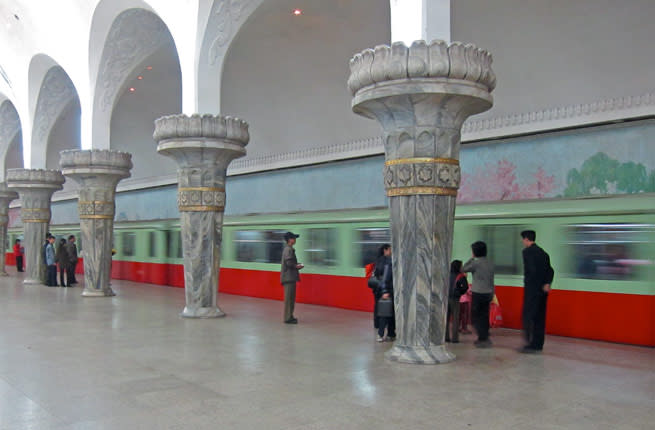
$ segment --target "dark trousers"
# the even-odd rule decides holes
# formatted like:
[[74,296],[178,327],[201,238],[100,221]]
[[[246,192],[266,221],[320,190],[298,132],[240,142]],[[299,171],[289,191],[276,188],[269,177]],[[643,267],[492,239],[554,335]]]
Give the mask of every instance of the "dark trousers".
[[22,272],[23,270],[23,256],[17,256],[15,257],[16,261],[16,267],[18,272]]
[[57,266],[55,265],[50,265],[46,267],[46,285],[49,286],[57,286]]
[[448,302],[446,332],[445,336],[446,340],[447,341],[459,342],[459,333],[460,311],[460,306],[459,297],[457,298],[449,298]]
[[70,263],[66,270],[68,283],[70,285],[76,283],[77,283],[75,276],[75,273],[77,262],[73,262],[75,263]]
[[546,307],[548,295],[541,293],[531,297],[524,298],[523,319],[524,334],[528,347],[539,350],[543,349],[545,339],[546,317]]
[[472,322],[478,336],[478,341],[486,341],[489,336],[489,312],[490,304],[493,298],[493,294],[485,294],[473,292],[472,295]]
[[379,326],[378,329],[378,334],[380,337],[384,337],[385,329],[387,330],[387,337],[396,338],[395,325],[395,316],[393,317],[378,317]]
[[59,270],[60,276],[59,274],[60,284],[62,286],[66,286],[70,285],[70,276],[67,277],[69,281],[68,285],[65,281],[65,275],[69,268],[61,265],[59,266]]
[[294,315],[296,292],[296,282],[290,282],[288,283],[283,283],[284,291],[284,321],[288,321],[294,319]]

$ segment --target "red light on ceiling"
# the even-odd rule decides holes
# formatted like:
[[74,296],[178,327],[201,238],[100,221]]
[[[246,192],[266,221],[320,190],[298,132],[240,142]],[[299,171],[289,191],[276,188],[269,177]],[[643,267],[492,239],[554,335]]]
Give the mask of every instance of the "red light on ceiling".
[[129,90],[130,92],[134,93],[135,92],[135,88],[134,87],[130,87]]
[[303,11],[300,9],[294,9],[292,13],[293,13],[294,16],[298,16],[302,15]]
[[147,66],[146,68],[147,70],[151,70],[154,68],[151,66]]
[[142,80],[143,78],[144,77],[140,75],[138,76],[137,77],[138,80]]

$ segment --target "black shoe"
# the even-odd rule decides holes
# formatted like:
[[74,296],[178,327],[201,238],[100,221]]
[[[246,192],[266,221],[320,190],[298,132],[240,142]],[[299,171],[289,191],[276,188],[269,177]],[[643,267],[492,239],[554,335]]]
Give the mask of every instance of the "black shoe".
[[536,354],[542,351],[541,350],[540,348],[535,348],[528,345],[527,345],[520,349],[519,350],[520,353],[529,354]]
[[474,343],[475,347],[480,348],[491,348],[492,346],[492,342],[488,339],[486,340],[476,340]]
[[286,324],[297,324],[298,322],[298,320],[294,318],[292,319],[290,319],[283,322]]
[[451,343],[459,343],[459,340],[452,340]]

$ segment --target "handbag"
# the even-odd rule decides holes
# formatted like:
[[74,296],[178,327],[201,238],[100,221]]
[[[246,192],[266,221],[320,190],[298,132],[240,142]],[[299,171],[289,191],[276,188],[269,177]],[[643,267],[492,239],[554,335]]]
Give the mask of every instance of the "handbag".
[[377,317],[394,317],[394,307],[392,298],[383,299],[385,298],[380,298],[377,303]]

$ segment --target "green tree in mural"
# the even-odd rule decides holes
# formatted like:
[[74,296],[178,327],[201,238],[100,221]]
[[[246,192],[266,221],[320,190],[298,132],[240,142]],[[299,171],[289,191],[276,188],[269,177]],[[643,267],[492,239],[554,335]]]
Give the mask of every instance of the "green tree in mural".
[[606,194],[613,191],[609,188],[611,184],[616,186],[616,192],[623,193],[655,192],[655,169],[649,174],[643,164],[630,161],[623,163],[611,158],[604,153],[600,152],[584,161],[580,169],[570,169],[567,175],[567,186],[564,192],[564,197],[573,197],[594,194]]
[[628,193],[636,193],[643,192],[647,189],[648,175],[646,167],[642,163],[637,164],[631,161],[630,162],[622,163],[618,168],[616,172],[617,186],[617,191]]

